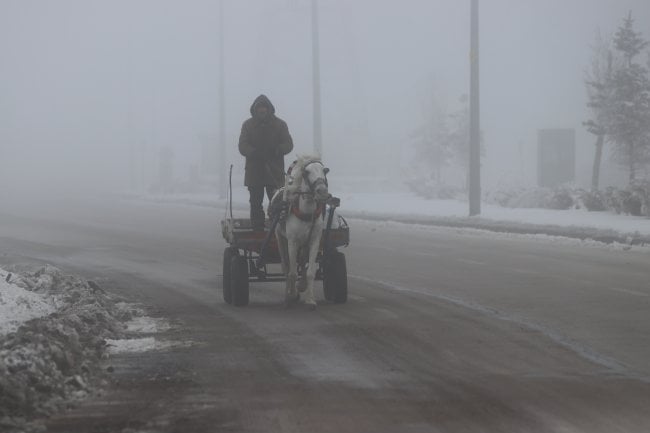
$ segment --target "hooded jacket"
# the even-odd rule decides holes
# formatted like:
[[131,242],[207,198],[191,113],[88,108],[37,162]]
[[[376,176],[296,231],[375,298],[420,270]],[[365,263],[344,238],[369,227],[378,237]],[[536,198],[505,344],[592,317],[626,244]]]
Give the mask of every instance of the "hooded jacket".
[[[251,117],[243,123],[239,140],[239,151],[246,159],[245,187],[267,186],[280,187],[284,184],[284,156],[293,150],[293,142],[286,122],[275,116],[275,108],[269,99],[264,95],[259,95],[250,107]],[[265,119],[261,119],[256,116],[256,109],[260,104],[268,107],[268,114]]]

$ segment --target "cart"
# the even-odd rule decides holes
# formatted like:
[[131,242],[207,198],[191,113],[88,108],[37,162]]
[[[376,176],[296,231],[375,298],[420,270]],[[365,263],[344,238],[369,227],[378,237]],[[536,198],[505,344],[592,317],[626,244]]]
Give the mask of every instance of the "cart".
[[[277,218],[273,221],[266,221],[264,230],[253,230],[250,219],[232,218],[232,199],[230,199],[230,215],[220,222],[222,234],[228,245],[223,252],[223,298],[226,303],[241,307],[249,304],[249,283],[262,283],[286,281],[286,275],[282,274],[281,260],[274,228],[278,222]],[[349,245],[349,227],[345,219],[335,211],[340,204],[340,200],[334,196],[327,202],[325,215],[326,222],[319,251],[316,260],[317,270],[315,279],[323,282],[324,299],[334,303],[346,303],[348,293],[346,259],[344,253],[338,250]],[[304,278],[305,263],[299,263],[299,272]],[[271,269],[271,265],[280,266],[274,273]]]

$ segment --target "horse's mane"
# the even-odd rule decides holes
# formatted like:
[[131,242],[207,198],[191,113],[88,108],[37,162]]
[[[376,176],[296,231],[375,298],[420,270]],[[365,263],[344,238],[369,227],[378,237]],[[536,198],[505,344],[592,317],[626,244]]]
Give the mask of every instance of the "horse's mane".
[[316,154],[301,154],[297,156],[297,159],[294,164],[294,170],[299,169],[297,170],[303,171],[305,166],[310,163],[313,162],[317,161],[321,161],[321,159],[320,155]]
[[291,184],[289,184],[289,176],[285,183],[285,191],[288,195],[292,195],[298,191],[302,185],[303,179],[302,174],[306,165],[313,162],[317,161],[321,161],[321,156],[317,154],[299,154],[294,162],[291,166],[291,176],[293,180]]

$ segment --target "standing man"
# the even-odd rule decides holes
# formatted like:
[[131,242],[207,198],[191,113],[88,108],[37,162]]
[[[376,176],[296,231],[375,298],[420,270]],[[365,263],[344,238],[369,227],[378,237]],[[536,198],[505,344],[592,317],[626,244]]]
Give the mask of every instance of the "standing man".
[[245,184],[248,188],[250,195],[250,217],[252,225],[255,230],[264,230],[265,213],[262,205],[265,191],[270,201],[276,190],[284,184],[284,156],[293,150],[293,142],[286,122],[275,116],[275,108],[269,99],[264,95],[260,95],[255,100],[250,109],[251,117],[243,123],[239,143],[239,152],[246,157],[245,172]]

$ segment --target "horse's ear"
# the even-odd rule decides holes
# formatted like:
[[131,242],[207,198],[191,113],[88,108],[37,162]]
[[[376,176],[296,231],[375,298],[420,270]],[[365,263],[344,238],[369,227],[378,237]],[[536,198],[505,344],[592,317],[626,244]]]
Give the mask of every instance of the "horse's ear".
[[326,167],[323,169],[324,174],[327,175],[330,171],[330,169]]

